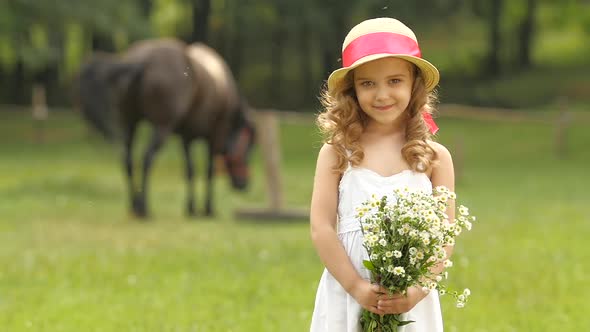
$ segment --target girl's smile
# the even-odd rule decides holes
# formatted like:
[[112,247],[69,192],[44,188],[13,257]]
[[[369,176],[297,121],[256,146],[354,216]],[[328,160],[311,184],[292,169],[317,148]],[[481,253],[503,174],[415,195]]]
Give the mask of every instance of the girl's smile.
[[392,105],[386,105],[384,106],[373,106],[373,108],[379,111],[383,111],[384,112],[392,108],[394,106]]

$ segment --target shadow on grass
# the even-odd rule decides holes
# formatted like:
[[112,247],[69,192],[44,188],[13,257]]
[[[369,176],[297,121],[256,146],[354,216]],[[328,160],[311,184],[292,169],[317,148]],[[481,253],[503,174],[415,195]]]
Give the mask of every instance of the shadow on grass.
[[25,197],[29,199],[47,199],[53,197],[59,197],[82,201],[93,201],[102,202],[122,198],[120,189],[104,186],[99,179],[94,179],[71,176],[65,177],[63,176],[55,178],[40,179],[25,181],[15,186],[3,189],[4,194],[15,199],[21,197]]
[[275,225],[294,224],[309,223],[309,213],[306,209],[280,208],[282,209],[260,208],[242,208],[236,210],[234,213],[234,218],[236,222],[254,224]]

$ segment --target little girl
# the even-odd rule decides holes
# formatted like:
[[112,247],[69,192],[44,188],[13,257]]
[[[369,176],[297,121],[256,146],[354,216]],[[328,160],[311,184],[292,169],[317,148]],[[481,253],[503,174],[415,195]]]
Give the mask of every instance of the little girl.
[[[362,308],[381,315],[402,313],[402,319],[416,321],[398,329],[405,332],[435,332],[444,330],[437,291],[425,293],[418,287],[408,289],[405,295],[388,293],[382,286],[371,284],[369,271],[363,267],[363,260],[369,259],[363,245],[359,222],[355,217],[355,208],[375,194],[392,196],[392,189],[406,187],[431,191],[433,187],[441,185],[454,191],[454,175],[451,155],[445,147],[430,140],[437,128],[431,117],[434,96],[432,92],[439,80],[438,70],[430,63],[423,59],[414,33],[400,21],[390,18],[378,18],[365,21],[352,28],[344,40],[342,51],[342,67],[330,75],[322,99],[325,110],[318,118],[318,125],[327,138],[318,155],[311,206],[311,237],[320,258],[326,267],[319,283],[311,325],[311,332],[360,332],[359,318]],[[447,211],[450,220],[454,220],[454,202]],[[439,263],[435,270],[439,273],[442,269]],[[451,255],[451,248],[447,248],[447,255]]]

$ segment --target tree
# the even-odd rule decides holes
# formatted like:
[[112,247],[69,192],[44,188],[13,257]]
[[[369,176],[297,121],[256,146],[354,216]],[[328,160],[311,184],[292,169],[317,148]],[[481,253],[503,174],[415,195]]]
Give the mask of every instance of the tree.
[[139,0],[139,5],[141,12],[142,16],[148,18],[150,17],[153,5],[152,0]]
[[537,0],[526,0],[526,13],[523,19],[519,25],[518,34],[519,40],[518,47],[517,62],[517,66],[522,69],[525,69],[530,67],[532,63],[531,56],[531,50],[533,42],[534,36],[535,16],[537,5]]
[[501,71],[500,52],[502,45],[500,30],[500,24],[502,17],[502,12],[504,1],[502,0],[491,0],[491,10],[488,16],[489,22],[489,45],[487,63],[487,74],[493,76],[499,75]]
[[50,102],[63,98],[64,93],[58,80],[63,79],[61,69],[65,60],[64,51],[66,47],[68,27],[74,24],[82,27],[86,34],[93,49],[112,50],[117,46],[113,36],[123,36],[131,40],[136,36],[143,36],[148,29],[148,21],[140,16],[137,1],[103,0],[99,2],[94,0],[48,1],[13,0],[0,2],[0,43],[4,44],[3,48],[14,50],[12,59],[0,64],[5,82],[4,87],[17,90],[9,96],[9,103],[28,103],[30,86],[33,82],[45,85],[51,91],[47,94]]
[[208,43],[209,39],[208,37],[209,27],[209,19],[211,11],[211,0],[193,0],[192,15],[192,21],[193,25],[191,36],[189,42],[199,42]]

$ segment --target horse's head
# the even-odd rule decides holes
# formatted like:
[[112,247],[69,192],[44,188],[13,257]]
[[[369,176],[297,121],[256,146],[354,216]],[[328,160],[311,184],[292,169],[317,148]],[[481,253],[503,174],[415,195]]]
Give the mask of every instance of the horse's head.
[[225,147],[223,156],[226,168],[230,176],[232,182],[232,186],[236,189],[243,190],[247,187],[249,180],[249,162],[251,151],[255,141],[255,125],[248,115],[248,105],[242,101],[238,109],[234,114],[231,126],[230,136]]

